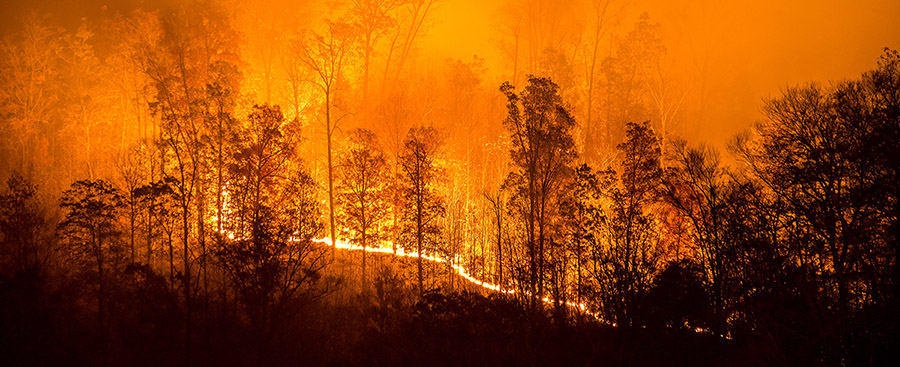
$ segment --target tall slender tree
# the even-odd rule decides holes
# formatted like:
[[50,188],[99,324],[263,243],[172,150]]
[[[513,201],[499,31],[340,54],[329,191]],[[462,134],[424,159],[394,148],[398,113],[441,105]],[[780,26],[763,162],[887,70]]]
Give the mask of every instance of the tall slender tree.
[[433,252],[442,232],[437,222],[445,214],[445,205],[436,191],[436,186],[442,172],[436,161],[441,141],[436,130],[431,127],[413,127],[409,131],[399,158],[402,169],[401,178],[402,194],[405,204],[403,211],[403,222],[401,232],[401,241],[404,245],[415,244],[417,255],[417,269],[418,289],[421,296],[424,292],[424,281],[422,257],[426,251]]
[[336,235],[334,199],[333,133],[337,130],[337,125],[342,117],[334,118],[333,109],[336,105],[335,93],[338,91],[340,82],[343,77],[344,68],[349,62],[354,49],[355,40],[351,25],[339,22],[328,22],[326,31],[322,34],[313,34],[303,39],[295,41],[292,47],[295,56],[312,71],[314,75],[312,82],[320,89],[324,97],[325,127],[327,150],[329,221],[330,238],[332,242],[332,247],[336,246]]
[[350,132],[350,144],[347,151],[340,157],[338,167],[340,181],[338,199],[342,209],[339,222],[342,228],[341,235],[363,248],[362,255],[361,284],[363,292],[367,290],[366,275],[366,248],[386,237],[385,219],[388,213],[388,168],[384,154],[376,137],[370,130],[357,129]]
[[577,157],[572,131],[576,123],[560,97],[558,87],[551,79],[529,76],[528,84],[519,95],[509,82],[503,84],[500,89],[507,99],[508,114],[503,124],[509,132],[513,147],[510,153],[514,169],[507,178],[505,186],[512,191],[511,201],[515,202],[514,209],[522,221],[528,260],[528,290],[531,295],[531,307],[536,307],[538,298],[543,297],[545,252],[548,242],[558,235],[551,228],[551,223],[559,217],[559,205],[566,196],[564,189],[571,178],[573,171],[572,166]]

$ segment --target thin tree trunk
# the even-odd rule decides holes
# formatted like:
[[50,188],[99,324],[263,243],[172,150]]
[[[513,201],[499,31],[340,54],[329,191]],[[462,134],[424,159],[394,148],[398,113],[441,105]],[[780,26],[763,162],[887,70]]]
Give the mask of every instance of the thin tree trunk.
[[330,86],[328,86],[325,91],[326,97],[326,120],[327,152],[328,176],[328,191],[329,209],[330,231],[332,246],[332,256],[335,252],[337,239],[336,237],[334,211],[334,197],[332,151],[332,130],[330,114]]
[[416,207],[417,213],[416,217],[417,233],[417,264],[418,284],[420,297],[424,294],[423,279],[422,257],[423,247],[423,231],[422,216],[423,196],[421,192],[421,185],[418,189]]

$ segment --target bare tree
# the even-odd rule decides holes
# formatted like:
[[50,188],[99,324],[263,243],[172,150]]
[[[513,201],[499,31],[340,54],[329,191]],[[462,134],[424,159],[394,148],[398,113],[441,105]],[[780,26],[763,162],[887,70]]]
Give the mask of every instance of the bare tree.
[[363,102],[367,102],[370,82],[370,67],[378,44],[381,38],[389,32],[391,27],[396,26],[396,21],[390,16],[395,8],[401,4],[399,0],[352,0],[352,5],[350,10],[355,22],[362,32],[363,60]]
[[47,24],[47,17],[32,12],[25,17],[22,32],[13,36],[7,37],[0,44],[0,72],[0,109],[4,117],[4,129],[8,129],[3,138],[9,161],[4,163],[7,169],[16,169],[24,175],[37,174],[41,172],[38,159],[38,148],[45,145],[40,127],[44,124],[49,124],[59,97],[55,90],[58,86],[60,70],[59,55],[63,48],[62,30]]
[[399,49],[400,54],[396,64],[395,73],[393,81],[399,80],[403,68],[417,39],[422,35],[422,28],[429,13],[435,6],[439,0],[403,0],[399,6],[397,6],[398,11],[405,12],[398,17],[404,26],[400,26],[396,27],[395,32],[392,36],[385,65],[384,76],[382,80],[382,91],[388,84],[388,76],[394,56],[394,52]]
[[597,82],[595,80],[599,68],[601,40],[611,31],[611,22],[616,22],[626,8],[624,3],[615,7],[612,0],[592,0],[590,12],[592,30],[591,37],[588,41],[591,45],[588,50],[587,77],[586,105],[585,110],[586,117],[582,127],[583,133],[583,151],[586,159],[597,159],[599,139],[597,139],[598,129],[595,123],[595,116],[593,115],[595,95]]
[[663,199],[688,221],[692,241],[698,250],[699,262],[710,281],[713,307],[720,321],[713,328],[718,332],[723,334],[726,306],[725,290],[730,268],[735,266],[728,261],[734,257],[728,253],[729,245],[725,230],[726,223],[723,217],[728,196],[727,172],[720,164],[718,153],[708,147],[688,147],[686,142],[679,140],[674,142],[671,157],[672,166],[665,169],[662,179],[660,190]]
[[406,205],[403,210],[403,227],[401,233],[401,241],[405,244],[415,243],[417,251],[417,268],[418,286],[420,295],[424,294],[424,287],[422,257],[426,250],[432,251],[440,237],[440,229],[437,225],[437,220],[445,214],[445,207],[443,202],[435,191],[435,187],[441,171],[435,162],[438,149],[441,143],[436,130],[431,127],[414,127],[410,129],[399,157],[400,164],[403,171],[400,178],[402,182],[402,194]]
[[327,144],[328,184],[329,218],[329,229],[333,248],[336,244],[336,234],[334,208],[334,171],[332,153],[332,139],[340,118],[332,119],[332,109],[335,105],[335,96],[344,68],[348,63],[353,50],[354,42],[351,26],[347,24],[338,22],[327,22],[327,31],[323,34],[314,34],[304,39],[295,41],[292,47],[295,56],[314,73],[312,82],[320,89],[324,96],[325,120],[325,128]]
[[338,199],[343,211],[340,220],[342,228],[341,234],[349,238],[351,242],[362,245],[362,291],[367,291],[366,274],[366,252],[367,247],[385,237],[385,219],[388,213],[388,175],[386,159],[376,137],[370,130],[357,129],[350,132],[350,147],[339,160],[338,168],[340,180]]

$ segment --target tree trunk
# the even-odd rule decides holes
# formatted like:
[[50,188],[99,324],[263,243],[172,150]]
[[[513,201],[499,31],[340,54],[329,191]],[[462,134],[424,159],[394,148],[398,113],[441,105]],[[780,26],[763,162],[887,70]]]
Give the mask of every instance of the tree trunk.
[[[366,229],[363,225],[361,236],[362,236],[362,248],[363,246],[362,255],[362,267],[361,280],[362,280],[361,287],[364,294],[367,289],[366,274],[366,256],[367,242]],[[365,222],[365,219],[362,220]]]
[[135,263],[135,224],[136,220],[137,210],[135,203],[134,189],[132,188],[130,191],[130,228],[130,245],[131,259],[131,263]]
[[502,239],[502,223],[501,221],[502,215],[499,208],[499,197],[498,195],[497,212],[497,239],[498,259],[497,263],[499,280],[498,285],[500,291],[502,292],[503,288],[503,268],[502,270],[503,262]]
[[106,310],[105,309],[105,295],[104,258],[103,256],[101,234],[92,231],[96,245],[96,254],[98,265],[98,278],[99,282],[98,297],[98,327],[103,361],[105,366],[107,363],[107,333],[105,323]]
[[182,218],[183,232],[182,236],[183,242],[183,267],[184,271],[183,290],[185,301],[185,355],[186,363],[189,363],[190,359],[191,326],[192,320],[192,285],[191,272],[190,268],[191,264],[189,242],[189,204],[183,197],[182,202]]
[[420,297],[424,294],[423,277],[422,257],[423,249],[423,239],[422,208],[424,199],[421,193],[421,187],[419,187],[419,192],[416,199],[416,208],[417,212],[416,219],[417,231],[416,235],[417,245],[417,265],[418,285]]
[[330,233],[332,244],[332,256],[334,255],[334,251],[336,248],[336,241],[337,241],[335,228],[334,207],[333,176],[332,149],[332,129],[330,115],[330,86],[327,87],[325,92],[326,96],[326,126],[327,148],[328,181],[329,218],[330,222]]

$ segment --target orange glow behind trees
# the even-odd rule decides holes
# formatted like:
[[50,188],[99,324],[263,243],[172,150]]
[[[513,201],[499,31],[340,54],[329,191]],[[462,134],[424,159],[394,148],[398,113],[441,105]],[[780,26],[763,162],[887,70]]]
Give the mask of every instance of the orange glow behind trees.
[[[310,364],[428,364],[446,350],[432,335],[454,335],[454,354],[466,354],[457,364],[487,364],[487,355],[533,364],[595,364],[591,353],[633,331],[642,340],[671,340],[676,355],[692,342],[759,363],[871,365],[896,357],[900,298],[900,180],[895,160],[900,127],[900,4],[886,0],[860,4],[760,1],[730,3],[598,0],[238,0],[82,1],[77,5],[55,0],[32,5],[16,0],[0,6],[0,182],[0,300],[0,344],[28,351],[42,338],[55,338],[44,362],[75,356],[74,364],[292,364],[311,355]],[[552,345],[543,360],[533,342],[557,334],[566,346]],[[42,357],[16,351],[14,358],[37,365]],[[494,346],[509,355],[477,352]],[[561,357],[571,347],[574,360]]]

